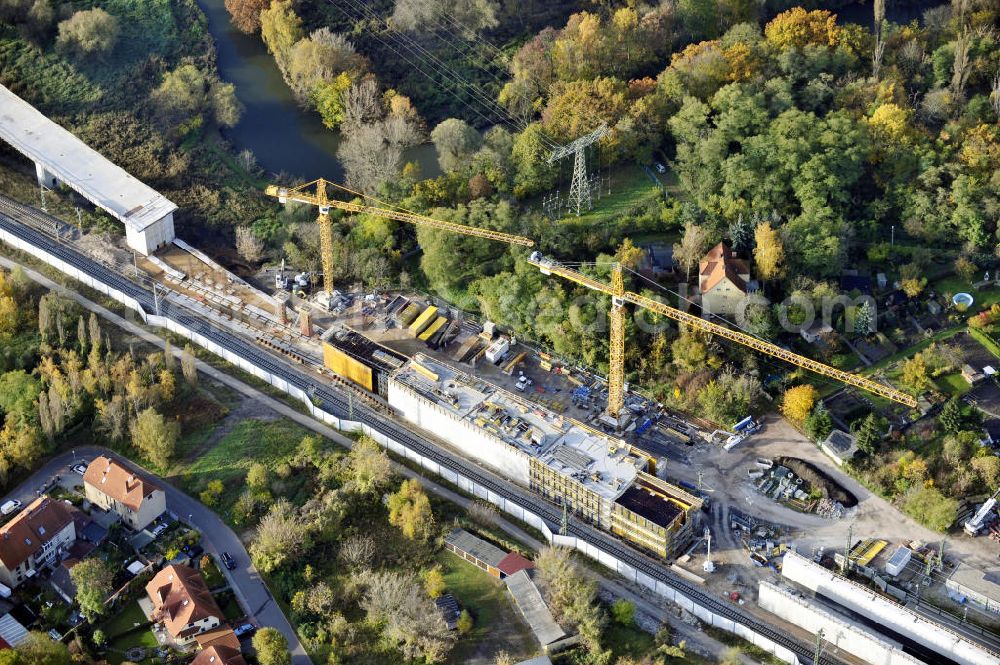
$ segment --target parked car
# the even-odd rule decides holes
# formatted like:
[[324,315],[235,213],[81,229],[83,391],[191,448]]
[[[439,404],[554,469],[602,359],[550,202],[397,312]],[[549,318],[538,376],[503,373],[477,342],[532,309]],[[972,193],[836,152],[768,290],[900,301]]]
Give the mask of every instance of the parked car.
[[82,476],[84,475],[88,466],[86,463],[80,463],[72,466],[71,469],[74,472]]
[[0,512],[4,515],[9,515],[19,510],[22,506],[22,502],[18,500],[7,500],[0,508]]
[[234,570],[236,567],[236,563],[232,556],[227,552],[222,552],[221,557],[223,563],[228,570]]
[[154,538],[157,537],[167,530],[168,524],[162,523],[154,527],[151,532]]
[[250,623],[244,623],[234,628],[234,634],[238,637],[248,636],[253,634],[256,630],[256,626]]

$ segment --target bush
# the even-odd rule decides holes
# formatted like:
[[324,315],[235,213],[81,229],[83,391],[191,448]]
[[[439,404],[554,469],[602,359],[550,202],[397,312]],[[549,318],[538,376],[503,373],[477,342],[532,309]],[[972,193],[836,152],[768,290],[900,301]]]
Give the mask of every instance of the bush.
[[76,12],[72,17],[59,23],[57,45],[62,49],[77,56],[87,57],[92,56],[104,56],[112,51],[118,38],[119,30],[118,20],[103,9],[97,8]]
[[611,614],[614,622],[624,626],[632,626],[635,622],[636,607],[633,603],[624,599],[618,599],[611,607]]

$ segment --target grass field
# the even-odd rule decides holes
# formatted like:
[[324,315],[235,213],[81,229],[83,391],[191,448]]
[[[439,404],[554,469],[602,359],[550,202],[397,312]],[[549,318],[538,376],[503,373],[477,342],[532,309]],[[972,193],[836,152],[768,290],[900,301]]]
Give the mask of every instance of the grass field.
[[212,480],[221,480],[226,488],[216,509],[221,513],[227,512],[238,498],[243,481],[252,462],[260,462],[273,471],[294,453],[302,439],[311,432],[287,419],[266,421],[250,419],[238,423],[210,449],[188,466],[180,475],[181,487],[194,497]]
[[462,638],[450,655],[448,662],[458,665],[474,658],[491,660],[498,651],[505,650],[515,658],[515,662],[529,656],[537,651],[537,644],[530,630],[524,622],[502,583],[450,552],[443,551],[438,556],[449,592],[453,594],[461,606],[469,611],[476,622],[473,630]]
[[942,393],[959,396],[968,392],[972,388],[959,372],[953,373],[941,376],[935,379],[935,384]]
[[579,216],[568,215],[562,219],[560,223],[590,227],[604,223],[612,219],[626,216],[633,209],[659,196],[659,190],[640,166],[634,164],[617,169],[611,180],[611,194],[594,200],[594,206],[592,210]]

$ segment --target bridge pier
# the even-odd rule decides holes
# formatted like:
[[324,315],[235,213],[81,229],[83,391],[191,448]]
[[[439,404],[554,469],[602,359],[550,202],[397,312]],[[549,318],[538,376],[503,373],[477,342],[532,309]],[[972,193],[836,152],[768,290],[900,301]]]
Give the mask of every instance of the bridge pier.
[[39,185],[52,189],[57,188],[61,183],[56,176],[46,169],[41,163],[35,162],[36,174]]

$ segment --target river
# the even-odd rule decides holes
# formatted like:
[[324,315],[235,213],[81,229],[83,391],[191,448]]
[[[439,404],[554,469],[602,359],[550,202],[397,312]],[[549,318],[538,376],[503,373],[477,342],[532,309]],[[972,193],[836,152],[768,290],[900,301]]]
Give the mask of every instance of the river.
[[[288,174],[308,179],[323,177],[335,181],[343,181],[343,169],[336,156],[341,134],[324,127],[317,113],[300,108],[258,35],[244,35],[233,27],[223,0],[197,0],[207,17],[209,30],[216,44],[218,70],[222,79],[235,85],[237,96],[246,109],[236,127],[225,130],[224,135],[239,150],[250,149],[261,167],[270,172]],[[419,162],[423,176],[436,176],[439,170],[433,145],[425,144],[406,151],[405,160]]]

